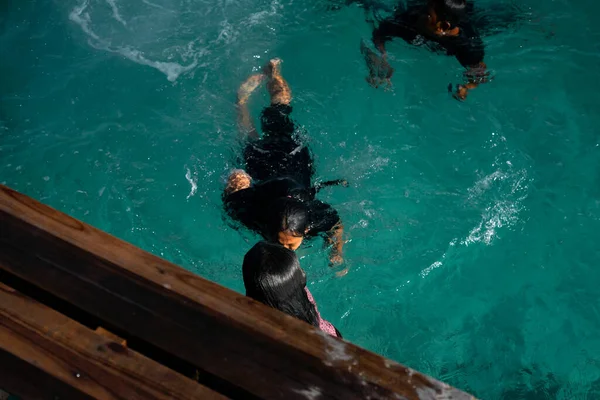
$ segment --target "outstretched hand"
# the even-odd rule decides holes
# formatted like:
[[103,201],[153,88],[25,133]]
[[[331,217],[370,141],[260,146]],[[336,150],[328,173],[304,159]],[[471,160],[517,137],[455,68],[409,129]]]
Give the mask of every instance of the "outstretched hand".
[[[467,83],[463,84],[459,84],[456,86],[456,90],[453,94],[453,97],[457,100],[462,101],[466,100],[469,91],[476,88],[479,84],[486,83],[490,79],[490,75],[485,63],[482,62],[478,64],[471,67],[466,71],[464,75]],[[449,92],[452,92],[452,83],[449,86]]]
[[385,54],[381,56],[368,47],[363,42],[361,45],[361,52],[365,59],[369,71],[369,75],[365,80],[373,87],[377,88],[384,85],[387,90],[392,86],[391,80],[394,70],[389,63]]
[[330,267],[334,267],[343,264],[344,260],[341,254],[332,254],[329,261]]
[[457,100],[462,101],[466,100],[468,93],[468,88],[464,85],[457,85],[457,89],[455,93],[454,91],[453,97]]
[[382,86],[386,89],[390,89],[392,86],[391,78],[393,74],[394,70],[385,58],[380,58],[378,62],[369,66],[370,73],[366,80],[372,87],[377,88]]
[[458,84],[456,85],[456,89],[453,93],[453,85],[451,84],[448,85],[448,89],[449,93],[452,93],[453,98],[459,101],[464,101],[467,97],[470,90],[476,88],[478,84],[468,83],[466,84]]
[[335,254],[330,257],[329,266],[333,268],[342,266],[344,268],[340,270],[335,272],[336,277],[341,277],[346,275],[349,271],[349,267],[346,265],[344,265],[344,261],[343,257],[339,254]]

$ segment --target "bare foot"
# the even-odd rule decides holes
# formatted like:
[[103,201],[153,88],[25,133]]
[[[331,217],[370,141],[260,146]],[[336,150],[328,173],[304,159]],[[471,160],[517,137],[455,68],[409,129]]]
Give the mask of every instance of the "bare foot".
[[270,60],[264,68],[264,73],[268,76],[272,77],[273,76],[278,76],[282,74],[280,73],[282,60],[278,58],[275,58]]
[[245,82],[241,84],[238,90],[238,104],[242,104],[246,103],[248,99],[254,90],[261,84],[265,77],[265,74],[256,74],[249,77]]
[[287,83],[281,74],[281,66],[282,60],[278,58],[275,58],[270,60],[263,70],[265,74],[270,78],[267,84],[267,88],[271,97],[271,104],[274,105],[280,104],[287,105],[291,102],[291,91]]

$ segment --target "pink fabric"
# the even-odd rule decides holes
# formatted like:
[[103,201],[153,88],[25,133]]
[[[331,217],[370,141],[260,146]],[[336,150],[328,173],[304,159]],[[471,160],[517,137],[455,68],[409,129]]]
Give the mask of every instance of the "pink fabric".
[[332,336],[337,337],[337,334],[335,328],[331,323],[327,321],[322,318],[319,312],[315,301],[312,295],[307,287],[305,287],[305,289],[307,296],[309,300],[314,306],[318,316],[319,320],[319,328],[323,331],[327,333]]

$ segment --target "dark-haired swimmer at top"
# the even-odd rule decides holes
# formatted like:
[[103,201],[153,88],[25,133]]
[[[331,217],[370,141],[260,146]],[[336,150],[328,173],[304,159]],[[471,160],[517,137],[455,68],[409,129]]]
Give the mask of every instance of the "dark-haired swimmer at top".
[[[313,159],[308,147],[297,138],[295,125],[291,118],[291,90],[281,75],[279,59],[273,59],[265,68],[263,74],[252,75],[240,87],[237,100],[239,127],[248,140],[243,153],[246,170],[234,170],[230,175],[224,192],[223,199],[226,210],[231,217],[251,229],[256,231],[268,240],[282,245],[294,251],[302,244],[304,238],[324,234],[327,243],[331,245],[330,261],[332,265],[342,264],[343,226],[337,212],[329,205],[314,198],[321,187],[340,184],[345,186],[346,182],[341,180],[326,182],[317,186],[312,186],[313,168]],[[250,116],[247,104],[250,94],[266,79],[272,103],[262,111],[261,120],[263,136],[259,136]]]
[[486,65],[484,61],[484,44],[472,19],[473,11],[472,4],[464,0],[425,0],[410,3],[408,7],[400,9],[390,18],[383,20],[373,32],[373,42],[375,46],[381,53],[381,58],[363,45],[362,49],[370,71],[369,83],[376,87],[383,84],[389,85],[393,70],[388,61],[388,57],[385,47],[385,43],[395,37],[400,37],[408,43],[415,45],[425,45],[431,48],[442,48],[447,54],[455,57],[463,67],[467,70],[465,74],[466,82],[457,86],[454,96],[460,100],[466,99],[469,91],[475,88],[481,83],[485,82],[487,76]]

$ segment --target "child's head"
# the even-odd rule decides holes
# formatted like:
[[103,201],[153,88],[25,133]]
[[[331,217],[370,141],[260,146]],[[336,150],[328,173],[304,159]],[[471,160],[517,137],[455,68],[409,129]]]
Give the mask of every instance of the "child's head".
[[247,296],[313,325],[318,327],[319,323],[318,317],[313,304],[309,301],[305,290],[306,280],[304,272],[301,268],[296,254],[280,245],[264,242],[259,242],[245,255],[243,263],[243,278]]
[[269,213],[272,213],[271,222],[268,228],[269,234],[269,239],[282,245],[291,250],[296,250],[301,244],[305,235],[309,229],[309,214],[308,209],[304,202],[290,197],[281,197],[268,206],[270,207]]

